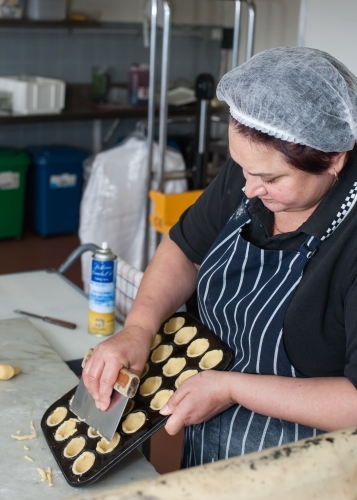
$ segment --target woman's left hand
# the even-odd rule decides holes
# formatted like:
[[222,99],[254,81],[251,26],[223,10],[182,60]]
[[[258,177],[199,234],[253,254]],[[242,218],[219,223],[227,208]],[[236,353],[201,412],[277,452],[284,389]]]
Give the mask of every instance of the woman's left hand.
[[171,415],[166,424],[165,428],[169,435],[176,435],[184,426],[202,423],[236,403],[231,398],[229,389],[232,373],[226,372],[208,371],[206,372],[201,372],[184,381],[160,412],[163,415]]

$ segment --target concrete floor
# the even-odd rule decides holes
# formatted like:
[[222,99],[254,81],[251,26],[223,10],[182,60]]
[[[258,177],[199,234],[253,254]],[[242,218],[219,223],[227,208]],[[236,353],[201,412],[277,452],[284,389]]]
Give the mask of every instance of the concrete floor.
[[[52,268],[56,269],[65,261],[68,256],[80,243],[77,234],[71,234],[51,236],[44,238],[26,229],[21,239],[0,239],[0,274],[5,274]],[[169,436],[163,428],[151,437],[150,454],[150,461],[159,473],[166,473],[179,469],[183,436],[183,432],[174,437]],[[80,261],[79,260],[66,272],[66,277],[82,289],[81,270]]]

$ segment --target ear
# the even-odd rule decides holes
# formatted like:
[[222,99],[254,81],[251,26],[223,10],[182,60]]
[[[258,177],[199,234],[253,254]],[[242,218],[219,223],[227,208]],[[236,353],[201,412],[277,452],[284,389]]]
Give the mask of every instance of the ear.
[[332,160],[330,166],[327,171],[330,175],[335,175],[335,173],[339,175],[346,163],[348,158],[348,152],[340,152],[335,155]]

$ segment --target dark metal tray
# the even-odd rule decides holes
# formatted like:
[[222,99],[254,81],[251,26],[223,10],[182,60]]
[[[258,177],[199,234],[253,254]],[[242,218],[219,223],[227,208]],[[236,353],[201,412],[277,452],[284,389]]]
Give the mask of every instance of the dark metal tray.
[[[63,421],[54,427],[48,426],[46,420],[58,406],[65,406],[68,410],[66,419],[77,417],[69,410],[69,403],[77,387],[75,387],[50,406],[43,415],[41,422],[41,427],[48,445],[68,483],[75,487],[85,486],[97,480],[112,467],[157,431],[164,426],[169,417],[163,416],[157,411],[150,409],[150,402],[154,394],[144,397],[139,393],[133,398],[134,406],[130,411],[143,411],[146,416],[145,424],[133,434],[127,434],[122,431],[121,424],[126,417],[126,413],[120,422],[117,430],[120,436],[120,441],[118,445],[111,453],[101,454],[96,451],[96,446],[101,437],[91,438],[87,436],[88,426],[85,422],[78,422],[77,427],[78,432],[62,442],[56,441],[54,437],[57,428]],[[159,390],[167,389],[176,390],[175,381],[182,372],[189,369],[195,369],[202,371],[198,365],[204,354],[214,349],[222,349],[223,357],[219,364],[215,366],[214,370],[228,370],[233,362],[233,351],[212,332],[189,313],[175,313],[162,324],[158,333],[163,337],[160,344],[168,344],[173,346],[172,354],[165,361],[158,363],[152,363],[151,359],[152,350],[148,361],[149,370],[142,379],[141,384],[149,377],[159,375],[164,379]],[[80,452],[91,451],[95,454],[94,466],[82,475],[75,475],[72,470],[73,463],[80,454],[72,458],[66,458],[62,452],[71,439],[80,436],[84,437],[86,441],[85,448]],[[192,326],[197,328],[197,333],[187,344],[178,345],[173,342],[176,333],[170,334],[164,333],[164,326],[173,317],[182,317],[186,320],[182,327]],[[185,357],[187,364],[177,376],[169,377],[163,376],[162,367],[172,357]],[[207,338],[210,344],[207,351],[199,357],[191,358],[186,355],[186,351],[189,345],[198,338]]]

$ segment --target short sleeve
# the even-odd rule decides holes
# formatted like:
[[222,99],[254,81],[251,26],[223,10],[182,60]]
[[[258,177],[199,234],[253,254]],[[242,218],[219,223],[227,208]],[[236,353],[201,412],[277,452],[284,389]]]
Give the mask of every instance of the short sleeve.
[[242,199],[243,195],[242,189],[246,183],[240,167],[230,158],[222,168],[217,176],[209,185],[198,199],[195,204],[185,211],[180,218],[179,222],[170,230],[170,237],[180,248],[191,261],[199,265],[211,247],[213,243]]
[[353,385],[357,388],[357,278],[355,278],[350,288],[345,300],[345,314],[346,336],[346,363],[344,371],[344,375],[351,381]]

